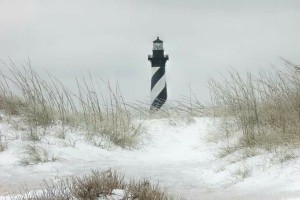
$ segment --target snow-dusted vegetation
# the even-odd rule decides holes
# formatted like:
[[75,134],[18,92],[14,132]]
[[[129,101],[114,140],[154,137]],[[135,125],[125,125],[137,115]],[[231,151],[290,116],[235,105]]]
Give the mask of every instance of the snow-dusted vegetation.
[[[232,73],[232,78],[225,83],[211,82],[213,104],[205,106],[191,97],[179,102],[168,103],[160,112],[150,113],[145,103],[127,104],[123,99],[119,89],[90,76],[77,80],[77,91],[70,91],[59,81],[50,75],[47,79],[42,79],[31,67],[19,68],[10,62],[9,73],[1,73],[0,93],[0,199],[145,199],[219,199],[288,199],[300,196],[299,120],[299,73],[293,68],[288,71],[275,71],[255,77],[249,74],[245,80],[237,73]],[[106,92],[100,89],[105,84]]]
[[215,111],[216,116],[229,117],[233,119],[224,121],[229,127],[231,122],[242,131],[242,135],[239,145],[247,147],[262,147],[270,150],[280,146],[298,147],[300,143],[300,72],[299,68],[285,60],[287,66],[281,69],[274,67],[270,70],[261,70],[256,75],[249,72],[245,78],[237,72],[231,70],[229,80],[221,81],[210,80],[210,86],[213,96],[213,104],[216,110]]

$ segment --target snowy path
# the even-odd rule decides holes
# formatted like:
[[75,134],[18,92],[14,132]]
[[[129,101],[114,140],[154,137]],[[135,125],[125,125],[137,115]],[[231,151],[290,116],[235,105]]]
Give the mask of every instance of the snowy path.
[[[28,166],[21,166],[17,164],[19,158],[16,156],[20,150],[17,147],[21,145],[22,141],[13,142],[6,151],[0,153],[0,194],[6,191],[11,191],[18,192],[18,186],[26,183],[29,189],[38,188],[43,179],[55,181],[71,175],[81,175],[85,173],[89,173],[91,169],[105,170],[109,168],[115,169],[125,174],[126,178],[143,178],[145,177],[154,182],[158,182],[169,191],[189,199],[285,199],[300,196],[300,188],[296,188],[300,182],[300,178],[297,182],[298,175],[291,179],[289,182],[295,184],[286,189],[286,185],[289,181],[289,177],[285,177],[284,172],[281,178],[272,175],[268,179],[268,174],[262,173],[262,178],[257,177],[252,180],[239,182],[227,172],[216,173],[216,170],[224,163],[215,157],[217,144],[208,143],[206,137],[213,123],[212,119],[206,118],[198,118],[196,122],[188,125],[184,124],[171,125],[168,120],[149,120],[145,122],[149,139],[147,139],[142,149],[136,150],[129,150],[115,149],[110,151],[101,149],[93,146],[87,143],[83,140],[77,140],[74,148],[59,139],[52,137],[48,137],[44,145],[62,158],[61,161]],[[10,128],[6,126],[2,126],[2,131],[11,132]],[[267,184],[271,180],[275,180],[275,184]],[[288,175],[298,171],[289,171]]]

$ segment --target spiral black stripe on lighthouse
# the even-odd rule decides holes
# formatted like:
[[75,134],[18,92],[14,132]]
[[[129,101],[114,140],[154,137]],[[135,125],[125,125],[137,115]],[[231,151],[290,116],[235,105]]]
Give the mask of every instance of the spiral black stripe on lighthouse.
[[160,109],[162,105],[166,102],[167,98],[167,91],[166,82],[165,67],[163,66],[154,66],[153,68],[152,66],[152,70],[151,89],[151,109]]
[[168,59],[168,55],[164,55],[163,45],[163,41],[161,41],[158,37],[153,43],[153,55],[148,55],[148,59],[151,63],[152,68],[151,89],[151,95],[150,93],[151,101],[151,105],[150,109],[153,110],[157,110],[161,108],[166,101],[167,99],[167,88],[166,79],[165,68],[165,64]]

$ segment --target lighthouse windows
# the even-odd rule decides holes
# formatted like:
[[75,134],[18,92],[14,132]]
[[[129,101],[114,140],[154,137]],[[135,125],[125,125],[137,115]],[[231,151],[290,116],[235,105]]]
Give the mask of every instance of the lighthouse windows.
[[153,50],[163,50],[163,43],[153,43]]

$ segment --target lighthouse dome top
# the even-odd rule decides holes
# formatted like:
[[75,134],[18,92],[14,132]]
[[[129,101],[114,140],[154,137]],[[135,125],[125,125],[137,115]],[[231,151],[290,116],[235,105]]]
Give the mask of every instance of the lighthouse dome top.
[[152,42],[155,43],[163,43],[163,41],[159,39],[159,37],[157,37],[157,39]]

